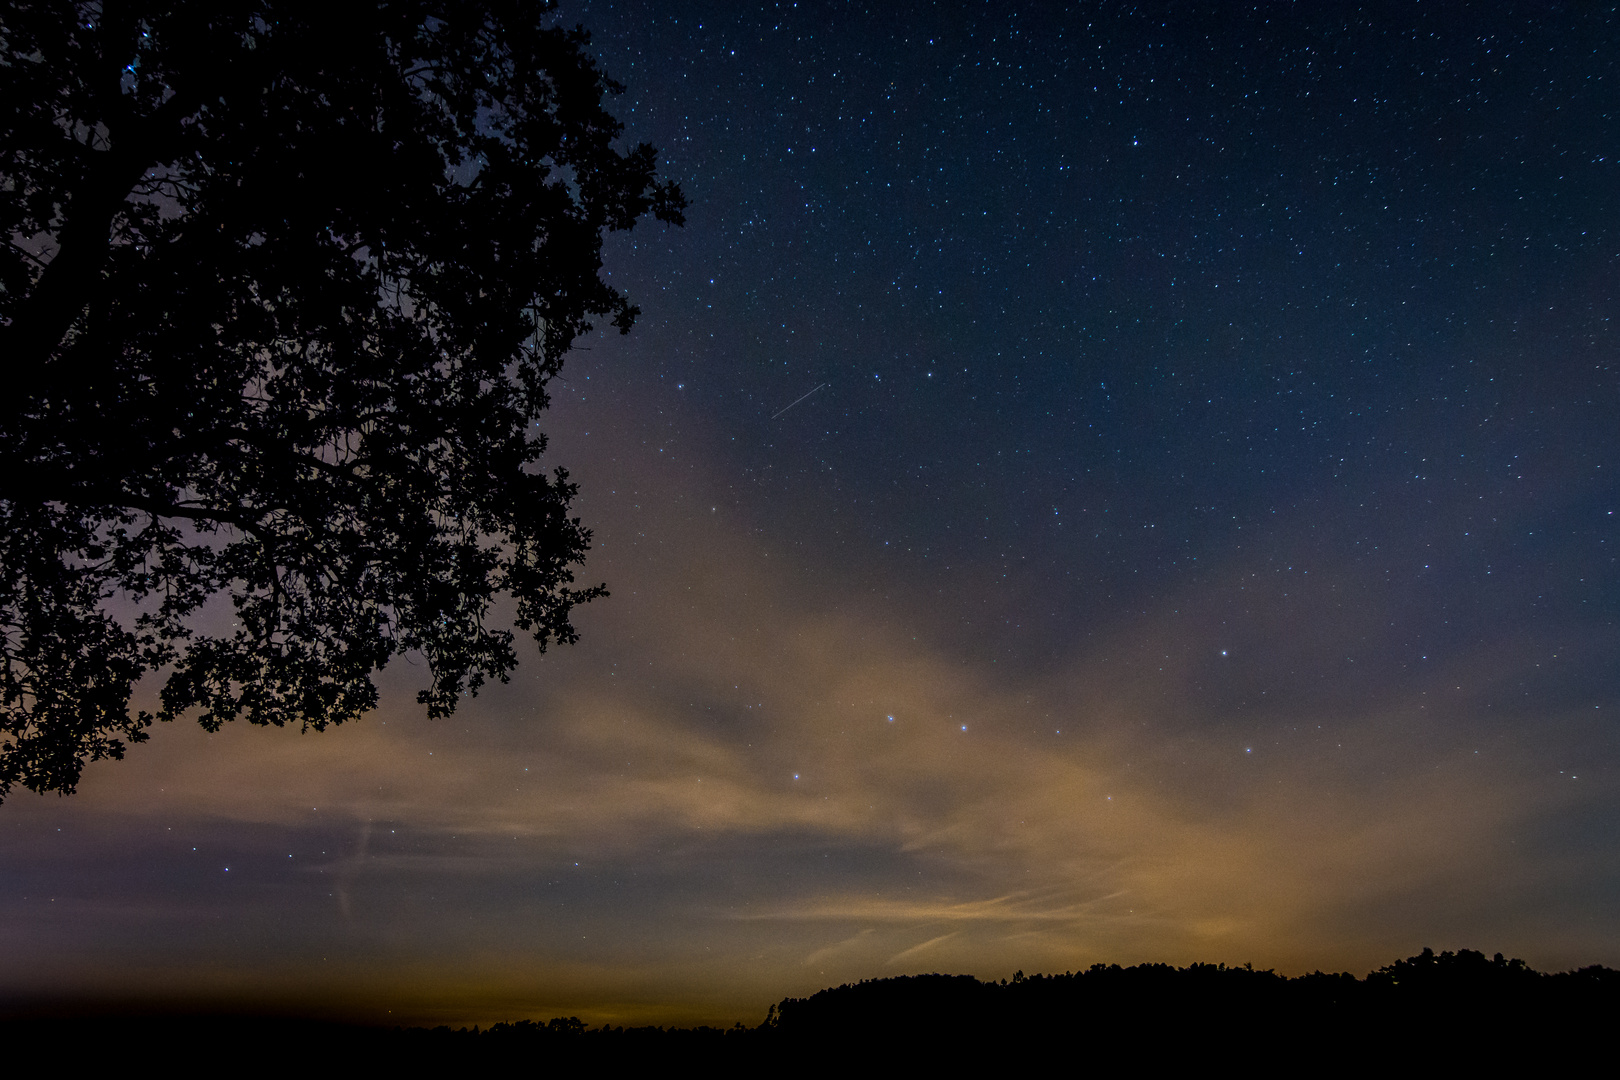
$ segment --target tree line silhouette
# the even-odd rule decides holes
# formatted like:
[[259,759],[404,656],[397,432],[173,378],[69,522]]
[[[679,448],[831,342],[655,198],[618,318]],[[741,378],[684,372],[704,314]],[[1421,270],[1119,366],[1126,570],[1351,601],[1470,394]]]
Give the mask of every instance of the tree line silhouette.
[[1183,1066],[1231,1059],[1309,1069],[1317,1073],[1361,1072],[1371,1064],[1399,1069],[1567,1060],[1584,1048],[1600,1048],[1620,1004],[1620,971],[1596,965],[1558,973],[1540,973],[1521,960],[1464,949],[1437,953],[1429,948],[1360,977],[1319,971],[1292,977],[1246,965],[1097,964],[1083,971],[986,981],[965,975],[927,974],[868,980],[778,1002],[757,1027],[589,1027],[576,1017],[498,1023],[488,1028],[374,1028],[310,1021],[228,1017],[13,1020],[0,1027],[14,1037],[26,1023],[27,1045],[106,1049],[109,1061],[139,1059],[142,1046],[168,1060],[241,1060],[245,1053],[267,1070],[298,1061],[421,1068],[480,1064],[499,1067],[662,1067],[684,1062],[717,1071],[763,1068],[794,1074],[849,1068],[928,1066],[951,1071],[1052,1058],[1082,1068]]

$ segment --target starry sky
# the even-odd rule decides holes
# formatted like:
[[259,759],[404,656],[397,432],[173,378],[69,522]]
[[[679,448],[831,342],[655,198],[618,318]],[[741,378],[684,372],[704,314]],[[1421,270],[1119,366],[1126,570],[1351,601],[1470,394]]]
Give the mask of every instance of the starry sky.
[[576,615],[581,642],[534,659],[447,721],[428,722],[413,701],[421,670],[390,667],[378,713],[330,732],[167,726],[122,762],[94,764],[71,799],[14,796],[0,812],[0,1002],[206,1002],[438,1024],[575,1014],[594,1023],[759,1022],[771,1001],[860,978],[942,970],[994,978],[1108,962],[1221,962],[1362,973],[1424,947],[1499,950],[1549,970],[1620,959],[1620,15],[1612,4],[701,3],[568,0],[560,18],[589,27],[631,141],[651,141],[693,204],[682,230],[646,222],[608,244],[609,279],[643,308],[635,333],[586,339],[554,385],[547,461],[570,469],[596,542],[580,577],[612,592]]

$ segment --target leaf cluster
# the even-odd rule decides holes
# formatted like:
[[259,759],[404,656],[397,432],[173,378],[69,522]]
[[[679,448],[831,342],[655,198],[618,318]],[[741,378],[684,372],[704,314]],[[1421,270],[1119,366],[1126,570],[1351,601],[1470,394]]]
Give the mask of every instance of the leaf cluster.
[[[513,631],[491,616],[501,603],[540,646],[575,640],[570,608],[604,592],[572,584],[591,535],[568,510],[576,490],[563,470],[541,471],[547,387],[576,338],[601,318],[627,332],[637,310],[600,276],[602,236],[648,217],[681,223],[680,189],[657,178],[650,146],[621,149],[607,99],[619,89],[596,68],[583,31],[554,25],[550,3],[400,0],[334,7],[305,0],[179,3],[11,3],[0,16],[0,340],[10,386],[0,416],[0,787],[72,792],[86,760],[118,756],[154,722],[194,710],[210,730],[229,719],[324,728],[376,705],[372,673],[407,651],[425,656],[432,679],[420,698],[434,717],[516,666]],[[155,713],[130,711],[134,683],[158,668],[168,672]]]

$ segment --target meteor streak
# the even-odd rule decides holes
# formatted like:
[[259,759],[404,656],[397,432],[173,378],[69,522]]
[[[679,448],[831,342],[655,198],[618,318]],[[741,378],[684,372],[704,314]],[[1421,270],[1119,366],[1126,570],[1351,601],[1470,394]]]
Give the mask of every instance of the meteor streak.
[[830,384],[823,382],[776,413],[770,419],[774,420],[796,405]]

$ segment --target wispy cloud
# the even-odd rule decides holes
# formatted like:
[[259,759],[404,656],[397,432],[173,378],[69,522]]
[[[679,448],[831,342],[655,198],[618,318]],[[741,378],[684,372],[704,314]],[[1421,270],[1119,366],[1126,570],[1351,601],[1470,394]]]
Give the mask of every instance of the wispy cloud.
[[[59,890],[111,894],[93,862],[121,876],[118,963],[247,986],[281,956],[324,957],[339,985],[395,988],[497,985],[510,1001],[553,1001],[561,986],[610,1014],[646,986],[682,999],[739,1003],[922,963],[991,973],[1081,966],[1102,959],[1365,968],[1423,944],[1495,943],[1532,956],[1538,878],[1580,858],[1525,852],[1541,824],[1596,796],[1597,787],[1540,781],[1535,750],[1505,747],[1488,717],[1455,689],[1480,674],[1458,664],[1333,699],[1317,688],[1349,669],[1377,616],[1342,600],[1356,593],[1354,569],[1321,566],[1310,584],[1313,619],[1252,583],[1239,566],[1009,677],[915,632],[918,599],[828,591],[813,571],[785,567],[745,523],[709,511],[700,470],[643,477],[633,513],[623,505],[598,509],[608,545],[592,568],[615,582],[615,598],[581,615],[585,641],[530,665],[450,721],[427,723],[410,702],[409,671],[377,715],[316,737],[234,725],[211,737],[195,728],[165,728],[121,764],[97,764],[69,804],[14,802],[8,864]],[[82,973],[108,963],[114,939],[57,924],[30,891],[3,910],[19,973],[44,951]],[[1253,590],[1253,625],[1220,627],[1226,591]],[[202,872],[194,858],[214,849],[235,861]],[[660,539],[654,555],[621,539],[649,532]]]

